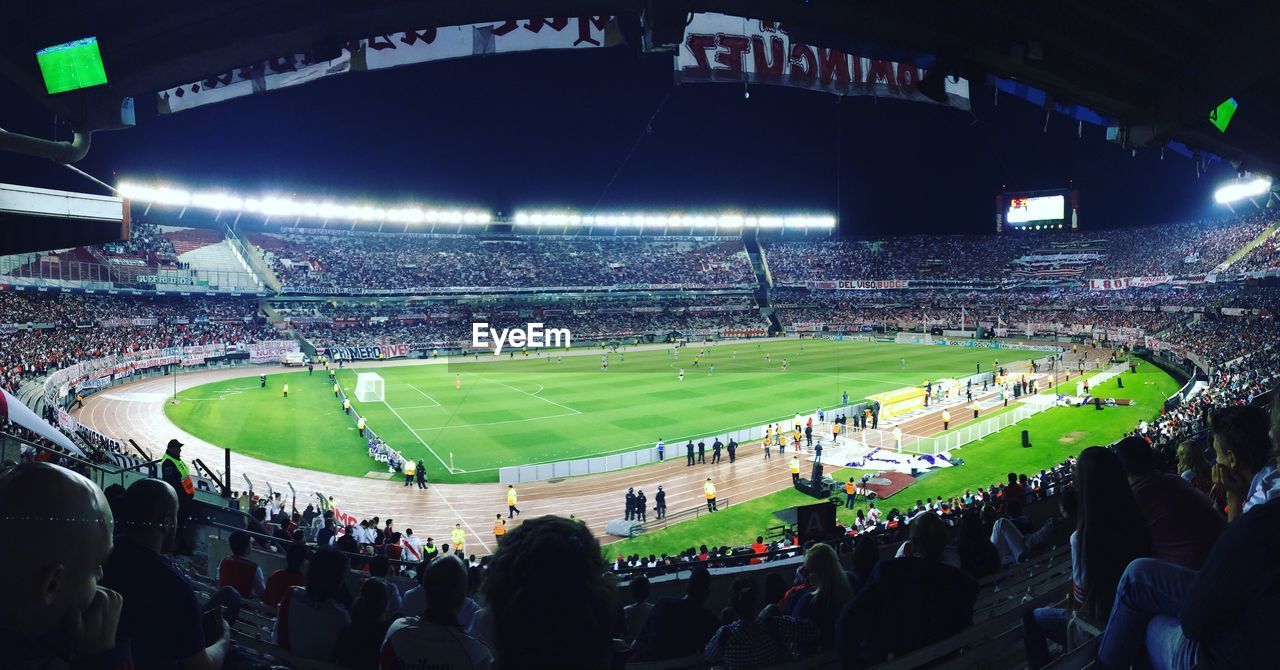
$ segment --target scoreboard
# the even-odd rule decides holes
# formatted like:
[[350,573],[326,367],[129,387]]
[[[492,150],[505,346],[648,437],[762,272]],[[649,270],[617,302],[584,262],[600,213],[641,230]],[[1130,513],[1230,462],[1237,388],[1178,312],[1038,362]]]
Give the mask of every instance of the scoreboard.
[[1003,232],[1021,230],[1073,230],[1077,227],[1078,191],[1067,189],[1054,189],[1037,191],[1008,192],[997,195],[997,232]]

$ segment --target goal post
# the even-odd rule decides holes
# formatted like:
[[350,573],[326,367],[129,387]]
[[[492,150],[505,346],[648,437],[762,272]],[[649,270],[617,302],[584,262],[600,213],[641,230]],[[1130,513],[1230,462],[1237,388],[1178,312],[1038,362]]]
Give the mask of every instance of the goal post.
[[361,402],[385,402],[385,384],[383,378],[376,373],[358,373],[355,394],[356,399]]
[[932,335],[927,333],[920,333],[900,332],[895,335],[895,343],[916,344],[932,344],[933,340]]

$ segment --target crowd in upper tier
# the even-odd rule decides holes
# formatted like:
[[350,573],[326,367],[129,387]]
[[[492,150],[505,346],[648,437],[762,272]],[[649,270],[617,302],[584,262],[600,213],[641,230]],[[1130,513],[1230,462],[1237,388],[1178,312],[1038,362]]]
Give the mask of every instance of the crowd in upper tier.
[[[1277,217],[1270,213],[1257,213],[1226,221],[1205,221],[1110,230],[1068,232],[1022,232],[999,235],[912,235],[869,240],[813,241],[769,241],[764,246],[774,281],[787,286],[813,281],[861,279],[950,280],[999,279],[1009,277],[1113,278],[1200,274],[1210,272],[1262,232]],[[1270,245],[1249,255],[1248,269],[1257,270],[1276,268],[1275,240]]]
[[754,278],[741,241],[733,238],[639,240],[635,238],[579,238],[520,236],[486,238],[469,235],[324,234],[310,231],[275,234],[251,234],[248,239],[263,251],[286,291],[297,293],[339,294],[368,289],[411,290],[422,288],[522,288],[536,286],[585,286],[600,287],[643,284],[709,286],[734,286],[751,284]]

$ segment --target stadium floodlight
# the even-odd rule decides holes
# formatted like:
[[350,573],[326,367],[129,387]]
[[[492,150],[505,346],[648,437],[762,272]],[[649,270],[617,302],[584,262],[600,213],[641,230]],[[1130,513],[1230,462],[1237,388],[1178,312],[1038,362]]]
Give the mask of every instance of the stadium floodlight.
[[1231,183],[1221,187],[1215,191],[1214,198],[1218,204],[1229,204],[1237,201],[1262,195],[1271,191],[1272,181],[1269,177],[1259,177],[1248,181],[1242,180]]
[[717,229],[834,229],[837,224],[835,217],[828,215],[815,216],[799,214],[785,215],[763,214],[746,214],[735,211],[716,213],[672,213],[650,212],[582,214],[570,211],[558,210],[553,212],[537,211],[517,211],[512,219],[516,226],[539,225],[597,225],[620,228],[667,228],[690,229],[706,228]]
[[304,201],[277,195],[243,196],[223,191],[193,192],[166,185],[149,185],[123,181],[116,186],[120,195],[134,202],[186,208],[191,207],[218,212],[248,212],[270,217],[292,218],[337,219],[365,222],[386,222],[410,224],[431,223],[448,223],[464,225],[486,225],[492,222],[492,213],[483,210],[435,209],[425,210],[414,205],[386,208],[367,203],[322,201]]

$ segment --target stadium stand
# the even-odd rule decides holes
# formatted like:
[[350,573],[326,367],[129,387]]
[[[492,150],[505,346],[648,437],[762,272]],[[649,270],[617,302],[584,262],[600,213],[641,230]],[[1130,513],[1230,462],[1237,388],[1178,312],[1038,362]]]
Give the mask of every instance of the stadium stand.
[[[319,348],[396,340],[421,353],[463,340],[470,322],[554,319],[598,341],[675,332],[717,335],[765,334],[772,313],[785,333],[911,328],[1028,328],[1081,337],[1105,333],[1117,340],[1193,359],[1203,369],[1197,385],[1172,398],[1159,418],[1134,427],[1162,470],[1182,475],[1217,505],[1226,501],[1197,464],[1213,453],[1198,445],[1216,411],[1258,402],[1280,378],[1280,333],[1272,316],[1280,307],[1280,293],[1266,285],[1190,283],[1094,292],[1087,284],[993,287],[989,286],[851,291],[780,286],[753,295],[754,271],[741,245],[719,239],[684,241],[620,239],[618,248],[595,238],[518,239],[475,245],[475,237],[419,236],[397,249],[394,236],[289,234],[250,235],[291,291],[262,302],[252,298],[0,291],[0,380],[9,392],[33,397],[44,374],[76,362],[127,351],[216,342],[231,346],[280,337],[287,330]],[[868,652],[864,663],[886,668],[1014,666],[1023,663],[1023,623],[1030,608],[1052,605],[1070,594],[1073,571],[1068,535],[1075,522],[1064,501],[1073,489],[1074,462],[947,498],[889,505],[881,518],[839,527],[827,541],[852,578],[835,609],[824,609],[811,591],[827,589],[796,569],[822,559],[787,526],[761,530],[738,546],[692,547],[674,554],[623,556],[607,567],[620,586],[651,583],[654,622],[671,615],[684,592],[697,603],[682,634],[652,623],[628,633],[612,624],[582,627],[583,645],[619,638],[609,663],[635,668],[694,667],[759,653],[757,667],[818,668],[848,665],[835,615],[848,610],[857,595],[893,582],[877,564],[973,581],[973,601],[910,612],[931,635],[877,632],[893,653]],[[295,543],[313,559],[339,548],[348,564],[329,600],[311,600],[306,587],[268,605],[256,593],[230,598],[222,584],[192,562],[177,562],[202,607],[232,603],[228,643],[249,658],[306,667],[357,667],[374,662],[357,640],[406,613],[415,587],[462,593],[441,617],[457,616],[463,632],[500,658],[527,637],[503,637],[529,613],[493,611],[512,575],[529,578],[524,556],[464,557],[464,567],[436,583],[416,560],[425,548],[373,520],[340,528],[322,498],[299,511],[276,496],[228,491],[238,510],[232,519],[203,520],[216,558],[230,551],[232,532],[249,531],[254,548],[243,557],[273,576],[289,573],[284,558]],[[1044,238],[947,238],[915,251],[905,241],[766,243],[771,272],[796,282],[837,279],[857,267],[856,277],[889,277],[926,268],[932,277],[959,277],[999,255],[1002,267],[1049,244]],[[1158,251],[1117,232],[1102,244],[1078,235],[1070,249],[1106,248],[1076,279],[1143,273],[1175,274],[1212,269],[1257,235],[1265,221],[1252,216],[1223,225],[1190,224],[1174,227],[1178,242]],[[0,493],[25,477],[44,478],[69,491],[83,485],[48,474],[48,464],[102,481],[101,472],[153,471],[154,455],[76,425],[71,431],[87,457],[77,457],[19,426],[4,423],[6,457],[23,464],[0,481]],[[221,234],[155,228],[134,244],[71,251],[102,265],[130,257],[158,264],[222,242]],[[343,612],[352,622],[327,629],[338,645],[325,652],[280,632],[280,612],[302,606]],[[752,648],[743,622],[719,624],[718,607],[762,615],[764,625],[795,631],[795,646]],[[1058,667],[1076,667],[1097,653],[1105,618],[1077,622],[1078,645],[1064,645]],[[562,284],[588,289],[535,300],[508,289],[481,299],[434,289],[461,287],[504,289]],[[918,531],[939,518],[947,547],[936,565],[926,552],[901,559]],[[507,536],[577,537],[576,526],[550,521],[544,526],[525,523]],[[420,290],[439,294],[373,303],[329,294]],[[1011,561],[1000,559],[1011,524],[1033,549]],[[465,253],[484,268],[474,272],[424,259]],[[396,470],[399,453],[371,438],[370,455]],[[594,538],[583,536],[584,561],[603,570]],[[1269,248],[1266,241],[1234,263],[1248,267]],[[567,574],[548,588],[588,588]],[[689,284],[702,291],[663,291],[652,286]],[[346,243],[361,249],[347,258],[337,252]],[[295,570],[292,584],[307,585],[309,577]],[[827,259],[820,267],[800,263],[811,256]],[[620,267],[616,257],[646,260]],[[412,642],[394,653],[412,658]],[[641,283],[649,289],[609,290]],[[202,479],[201,491],[219,486]]]

